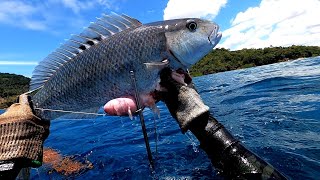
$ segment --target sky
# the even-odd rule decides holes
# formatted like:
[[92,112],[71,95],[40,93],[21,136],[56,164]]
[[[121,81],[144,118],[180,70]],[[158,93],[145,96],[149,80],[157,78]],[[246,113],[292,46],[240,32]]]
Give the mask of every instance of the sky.
[[123,13],[139,20],[143,23],[177,18],[192,17],[208,19],[219,24],[223,37],[217,47],[233,50],[237,50],[245,48],[260,48],[274,46],[309,45],[320,46],[320,0],[207,0],[34,0],[30,1],[22,0],[0,0],[0,72],[13,73],[31,77],[34,66],[57,48],[69,38],[71,34],[78,34],[92,22],[103,14],[108,14],[114,12],[119,14]]

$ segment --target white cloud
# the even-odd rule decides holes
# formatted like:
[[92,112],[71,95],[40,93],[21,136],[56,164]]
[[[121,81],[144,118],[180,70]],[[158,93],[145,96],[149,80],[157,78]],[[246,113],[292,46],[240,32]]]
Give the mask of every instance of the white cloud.
[[[0,0],[0,23],[8,25],[15,26],[26,29],[37,30],[47,30],[55,26],[61,26],[63,23],[63,26],[70,25],[70,26],[76,22],[81,22],[81,12],[88,11],[96,8],[105,9],[110,9],[113,7],[111,2],[114,2],[114,0],[58,0],[36,1],[14,0]],[[71,10],[75,16],[70,16],[70,13],[65,13]]]
[[198,18],[202,17],[203,18],[214,19],[219,12],[221,8],[225,6],[227,2],[227,0],[169,0],[165,9],[164,10],[164,15],[163,17],[166,21],[167,19],[186,18],[191,17]]
[[61,0],[61,2],[64,6],[69,8],[73,10],[74,12],[78,13],[80,10],[81,9],[83,8],[83,4],[82,3],[77,1],[78,0]]
[[0,61],[0,65],[14,65],[12,66],[18,65],[22,65],[24,66],[29,65],[34,66],[38,64],[38,62],[28,61],[22,61],[24,62],[20,61]]
[[320,24],[319,20],[320,14],[320,0],[262,0],[258,7],[250,7],[244,12],[239,12],[231,23],[231,27],[223,32],[223,40],[218,47],[225,47],[233,50],[245,48],[257,48],[273,46],[307,45],[320,45]]
[[1,1],[0,4],[0,23],[2,23],[24,27],[28,29],[41,30],[46,29],[46,26],[44,25],[42,20],[41,20],[30,18],[32,15],[38,12],[37,8],[33,7],[33,6],[22,1]]
[[82,10],[85,10],[94,8],[96,6],[103,6],[107,8],[111,8],[111,0],[85,0],[87,1],[81,0],[83,1],[77,0],[60,0],[61,2],[66,8],[70,8],[74,13],[78,13]]

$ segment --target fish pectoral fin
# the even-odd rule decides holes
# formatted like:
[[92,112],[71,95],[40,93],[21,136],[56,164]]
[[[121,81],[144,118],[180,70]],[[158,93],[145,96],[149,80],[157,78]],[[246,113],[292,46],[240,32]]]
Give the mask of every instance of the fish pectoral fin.
[[169,63],[168,59],[164,59],[164,60],[160,62],[156,62],[144,63],[146,65],[147,69],[152,70],[158,69],[162,69],[167,66],[169,65]]

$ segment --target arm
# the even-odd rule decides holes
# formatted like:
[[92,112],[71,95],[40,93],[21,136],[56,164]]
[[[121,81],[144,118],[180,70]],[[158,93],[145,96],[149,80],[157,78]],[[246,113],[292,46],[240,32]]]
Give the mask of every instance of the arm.
[[49,130],[50,122],[41,120],[41,119],[33,114],[32,105],[30,105],[30,98],[26,95],[20,95],[18,102],[12,105],[8,108],[6,112],[0,115],[0,179],[12,179],[17,176],[21,169],[27,167],[38,167],[42,165],[43,142],[47,138],[49,134]]
[[[208,113],[204,113],[194,120],[190,126],[189,130],[195,135],[200,142],[201,148],[206,152],[214,167],[224,174],[223,175],[227,177],[234,178],[257,179],[286,179],[283,175],[266,162],[246,148],[243,144],[233,137],[231,133],[221,124],[213,117]],[[207,121],[203,122],[200,121]]]
[[200,147],[206,152],[214,167],[223,174],[226,178],[263,179],[286,179],[283,175],[266,162],[246,148],[225,129],[223,125],[218,122],[209,112],[209,107],[204,104],[199,95],[194,88],[190,80],[187,81],[187,86],[177,82],[172,77],[170,69],[166,69],[161,72],[161,80],[160,85],[166,89],[166,92],[161,92],[159,96],[167,106],[171,114],[177,121],[183,133],[189,130],[193,133],[200,142]]

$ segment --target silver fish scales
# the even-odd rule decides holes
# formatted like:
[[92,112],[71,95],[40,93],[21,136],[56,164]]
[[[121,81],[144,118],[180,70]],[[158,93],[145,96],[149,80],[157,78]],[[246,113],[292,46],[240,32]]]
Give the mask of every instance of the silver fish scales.
[[[138,92],[142,94],[147,94],[154,91],[159,80],[159,71],[166,66],[176,69],[181,68],[186,69],[198,61],[211,50],[219,42],[221,35],[218,31],[218,25],[208,21],[193,18],[163,21],[142,25],[139,21],[124,15],[118,15],[114,14],[110,16],[104,16],[79,35],[73,37],[58,50],[50,55],[35,68],[31,82],[30,90],[36,92],[32,99],[36,109],[61,109],[67,111],[97,112],[97,110],[107,102],[118,97],[134,96],[134,91],[130,77],[130,71],[134,71],[136,76]],[[45,111],[37,111],[38,115],[45,119],[54,119],[64,114]]]

